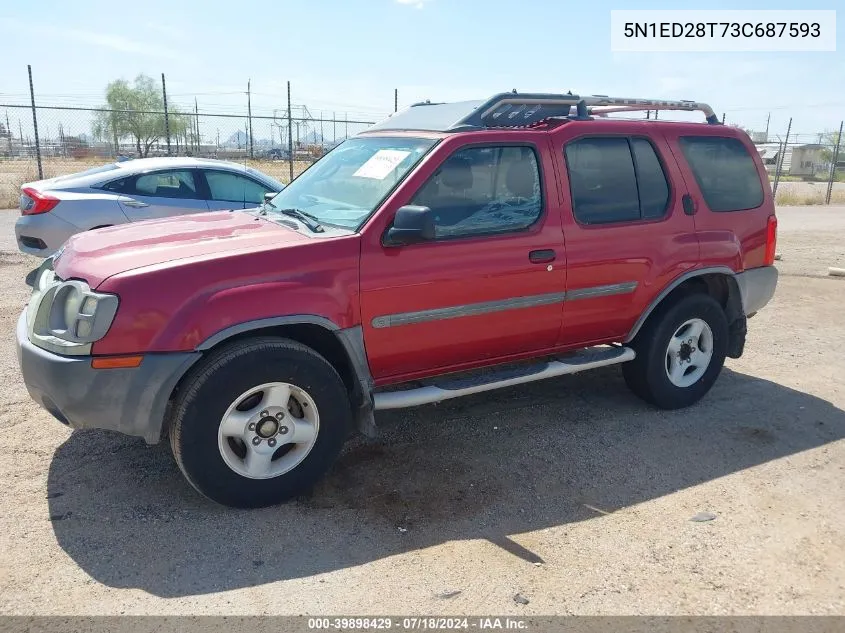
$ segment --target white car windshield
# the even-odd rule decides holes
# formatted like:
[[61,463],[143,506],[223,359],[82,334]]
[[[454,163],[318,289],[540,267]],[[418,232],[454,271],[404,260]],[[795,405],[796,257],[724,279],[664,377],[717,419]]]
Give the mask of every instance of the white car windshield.
[[344,142],[308,169],[275,196],[267,207],[267,211],[293,209],[306,213],[320,223],[356,230],[435,143],[433,139],[401,137],[358,137]]

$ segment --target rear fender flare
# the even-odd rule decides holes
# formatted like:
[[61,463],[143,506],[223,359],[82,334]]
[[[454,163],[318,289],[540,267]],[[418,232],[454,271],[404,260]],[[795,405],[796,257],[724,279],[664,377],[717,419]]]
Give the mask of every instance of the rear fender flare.
[[[719,274],[726,275],[730,280],[729,287],[730,291],[727,308],[729,312],[736,312],[742,315],[742,300],[738,285],[735,278],[735,271],[725,266],[717,266],[698,269],[686,272],[677,277],[664,288],[642,313],[622,343],[627,344],[635,338],[649,317],[672,291],[685,282],[694,278],[712,274]],[[728,314],[729,322],[732,314]]]

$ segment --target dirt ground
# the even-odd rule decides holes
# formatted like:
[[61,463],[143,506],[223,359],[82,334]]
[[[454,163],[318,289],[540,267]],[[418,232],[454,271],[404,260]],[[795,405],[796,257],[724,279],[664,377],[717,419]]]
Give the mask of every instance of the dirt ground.
[[[618,367],[542,382],[457,401],[376,416],[384,435],[376,444],[353,443],[324,482],[310,496],[276,508],[247,512],[221,508],[199,497],[181,478],[165,444],[148,448],[143,441],[103,432],[70,432],[32,404],[18,375],[12,328],[29,292],[22,279],[36,261],[17,254],[10,234],[16,213],[0,212],[0,452],[0,613],[7,614],[692,614],[845,614],[845,280],[826,277],[827,266],[845,266],[845,208],[780,208],[780,282],[774,301],[750,322],[745,357],[730,361],[712,392],[694,408],[675,412],[655,412],[626,391]],[[716,515],[710,522],[690,520],[701,512]]]

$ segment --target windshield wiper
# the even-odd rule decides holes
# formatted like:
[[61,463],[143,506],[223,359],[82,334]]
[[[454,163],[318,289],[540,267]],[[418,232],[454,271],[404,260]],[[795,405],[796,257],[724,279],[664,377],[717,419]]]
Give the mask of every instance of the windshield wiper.
[[318,233],[324,232],[324,228],[319,222],[318,218],[313,215],[296,208],[291,208],[277,209],[273,209],[279,213],[293,217],[299,220],[311,230]]

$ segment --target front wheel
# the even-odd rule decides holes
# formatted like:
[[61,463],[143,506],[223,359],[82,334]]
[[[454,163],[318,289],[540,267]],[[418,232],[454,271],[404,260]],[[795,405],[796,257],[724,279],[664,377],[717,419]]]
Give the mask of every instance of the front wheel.
[[263,338],[236,344],[213,353],[185,382],[175,404],[170,433],[171,446],[178,465],[189,482],[200,492],[214,501],[231,507],[260,507],[277,504],[306,491],[326,472],[339,452],[351,425],[351,410],[347,393],[341,378],[329,363],[312,349],[293,341],[275,338]]
[[664,409],[675,409],[690,406],[702,398],[713,386],[724,364],[728,341],[728,323],[722,306],[709,295],[696,294],[686,296],[653,314],[631,345],[637,355],[633,361],[623,364],[623,374],[627,384],[633,392],[648,402]]

